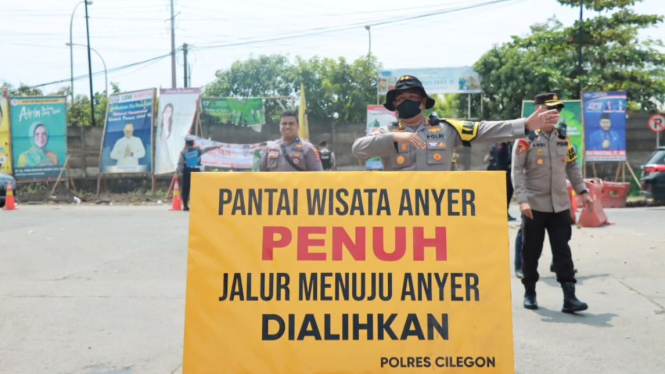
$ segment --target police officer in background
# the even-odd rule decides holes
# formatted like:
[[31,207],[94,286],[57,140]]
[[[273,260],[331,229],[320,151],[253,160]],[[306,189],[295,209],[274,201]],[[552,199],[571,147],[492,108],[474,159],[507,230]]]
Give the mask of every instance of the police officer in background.
[[334,152],[328,149],[326,140],[319,143],[319,152],[322,166],[324,171],[335,171],[337,166],[335,157]]
[[279,172],[308,171],[323,171],[319,154],[314,146],[310,142],[300,139],[298,135],[299,127],[297,115],[294,111],[284,111],[281,116],[280,127],[281,139],[274,141],[268,142],[263,152],[259,168],[260,172]]
[[358,139],[353,143],[352,152],[361,161],[374,157],[381,157],[385,170],[402,171],[428,170],[435,171],[450,171],[452,166],[453,148],[460,145],[470,146],[471,141],[506,141],[525,136],[527,130],[534,130],[554,125],[558,120],[560,114],[555,110],[547,111],[542,107],[528,118],[505,121],[483,122],[475,122],[451,120],[443,120],[430,116],[434,121],[426,120],[423,110],[432,108],[436,101],[428,96],[421,82],[415,76],[407,75],[399,78],[396,83],[395,88],[389,91],[384,106],[388,110],[397,112],[399,121],[389,126],[388,131],[380,131]]
[[[506,172],[507,203],[507,207],[509,207],[514,191],[511,176],[511,166],[512,142],[495,143],[484,160],[489,163],[487,171],[502,171]],[[516,219],[508,214],[508,221],[513,221]]]
[[[527,139],[517,140],[513,148],[512,175],[516,198],[522,214],[522,282],[525,288],[524,307],[530,309],[538,309],[535,287],[539,277],[537,269],[543,246],[546,230],[549,237],[557,279],[563,290],[564,295],[563,312],[570,313],[586,310],[589,306],[576,298],[575,291],[576,282],[571,250],[568,244],[572,234],[569,209],[570,205],[566,182],[566,177],[570,180],[575,191],[583,196],[585,208],[590,209],[592,200],[587,191],[577,160],[577,154],[569,138],[565,136],[552,124],[538,131]],[[535,100],[536,109],[555,108],[560,111],[564,105],[554,93],[536,95]]]
[[220,147],[223,145],[208,147],[202,149],[194,145],[194,138],[188,135],[185,139],[185,148],[181,151],[176,172],[181,176],[183,211],[189,211],[189,205],[188,207],[191,184],[191,173],[197,172],[201,171],[201,156],[205,153]]

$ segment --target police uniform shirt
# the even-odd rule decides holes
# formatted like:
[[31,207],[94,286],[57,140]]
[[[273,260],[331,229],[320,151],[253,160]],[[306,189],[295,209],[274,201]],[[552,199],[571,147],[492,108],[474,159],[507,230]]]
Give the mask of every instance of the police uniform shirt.
[[306,171],[323,171],[318,152],[312,144],[297,138],[289,143],[285,143],[280,139],[267,143],[262,156],[259,170],[263,172],[287,172],[302,171],[293,167],[287,160],[282,151],[282,145],[284,145],[286,152],[296,166]]
[[521,139],[516,141],[513,148],[512,174],[514,189],[514,195],[518,203],[528,202],[532,210],[543,212],[557,213],[570,208],[570,203],[567,190],[566,177],[570,180],[575,191],[579,194],[586,190],[585,184],[577,160],[577,154],[569,138],[565,139],[560,139],[556,130],[548,134],[542,132],[532,141]]
[[[366,160],[373,157],[381,157],[385,170],[394,171],[450,171],[452,165],[453,147],[472,142],[498,142],[511,141],[518,137],[523,137],[525,133],[525,119],[505,121],[492,121],[476,122],[449,120],[442,120],[440,124],[432,126],[428,121],[416,127],[404,126],[398,123],[389,126],[388,132],[378,129],[374,133],[356,140],[353,145],[352,152],[360,160]],[[394,143],[392,132],[415,132],[426,144],[426,149],[417,149],[409,143]]]

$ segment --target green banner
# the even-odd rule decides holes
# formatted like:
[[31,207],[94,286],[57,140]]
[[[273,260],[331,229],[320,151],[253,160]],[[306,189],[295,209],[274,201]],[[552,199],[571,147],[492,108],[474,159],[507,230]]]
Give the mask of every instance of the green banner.
[[62,96],[45,97],[10,97],[11,116],[12,146],[14,173],[17,180],[52,180],[58,177],[64,165],[67,155],[66,97]]
[[265,124],[265,117],[264,100],[261,98],[202,98],[202,111],[201,120],[203,126],[217,125],[221,124],[245,127],[250,127],[255,131],[260,132],[263,124]]
[[[567,134],[570,138],[572,143],[578,154],[578,163],[582,168],[583,164],[585,151],[584,134],[584,130],[581,101],[577,100],[564,100],[565,107],[561,113],[561,120],[565,120],[567,125]],[[535,107],[533,101],[523,101],[523,107],[522,116],[527,117],[535,111]]]

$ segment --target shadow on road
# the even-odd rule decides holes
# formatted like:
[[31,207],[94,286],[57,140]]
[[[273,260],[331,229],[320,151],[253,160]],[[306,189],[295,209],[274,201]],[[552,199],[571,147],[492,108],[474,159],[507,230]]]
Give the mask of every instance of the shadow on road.
[[[577,283],[577,287],[583,285],[585,281],[596,278],[605,278],[611,275],[606,273],[604,274],[599,274],[584,276],[576,276]],[[560,288],[560,284],[556,280],[556,275],[549,273],[553,276],[541,277],[539,280],[551,287]]]
[[541,307],[534,312],[541,315],[543,322],[559,323],[582,324],[599,327],[615,327],[610,323],[613,318],[618,316],[617,314],[607,313],[599,314],[595,314],[583,312],[579,313],[571,314],[564,313],[559,310],[552,310]]

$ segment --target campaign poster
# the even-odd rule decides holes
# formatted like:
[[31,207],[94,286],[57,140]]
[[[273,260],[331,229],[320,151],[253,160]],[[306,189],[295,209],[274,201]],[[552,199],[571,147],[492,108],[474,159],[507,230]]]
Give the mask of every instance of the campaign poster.
[[626,161],[626,117],[627,97],[626,92],[583,92],[584,118],[586,137],[586,160],[594,162],[611,161]]
[[138,91],[110,95],[105,128],[102,144],[100,167],[100,173],[152,173],[152,138],[153,116],[155,97],[155,89]]
[[264,100],[261,98],[202,98],[202,108],[201,121],[204,127],[212,125],[225,125],[232,126],[249,127],[257,132],[261,132],[262,127],[265,123],[265,115]]
[[[579,156],[577,159],[578,164],[582,167],[584,160],[583,158],[585,146],[584,139],[585,134],[584,130],[582,110],[582,103],[578,100],[563,100],[565,107],[560,114],[560,123],[565,121],[567,128],[567,134],[576,151]],[[522,117],[529,117],[535,110],[534,101],[523,101],[523,106]]]
[[257,153],[259,156],[259,162],[262,147],[260,143],[250,144],[234,144],[218,142],[197,137],[193,137],[195,145],[203,150],[207,148],[214,148],[202,154],[201,159],[201,164],[203,168],[214,169],[249,170],[254,170],[255,165],[258,171],[258,165],[256,165]]
[[513,329],[508,237],[506,228],[505,177],[499,173],[467,172],[361,173],[284,173],[197,173],[193,174],[187,274],[186,291],[183,374],[323,374],[514,373]]
[[[386,108],[381,105],[367,105],[367,135],[372,135],[383,131],[387,131],[389,125],[392,123],[397,121],[395,112],[387,110]],[[382,162],[380,157],[375,157],[367,160],[365,164],[367,170],[382,170],[383,168]]]
[[17,180],[48,180],[57,179],[63,168],[67,155],[66,96],[46,96],[42,97],[10,97],[11,114],[12,156],[14,175]]
[[10,174],[12,173],[10,132],[9,121],[10,120],[8,106],[7,92],[3,90],[0,90],[0,173]]
[[190,131],[196,115],[197,106],[201,91],[201,88],[179,88],[175,89],[160,89],[159,106],[155,136],[155,174],[164,174],[176,172],[179,155],[183,149],[185,144],[185,137]]

